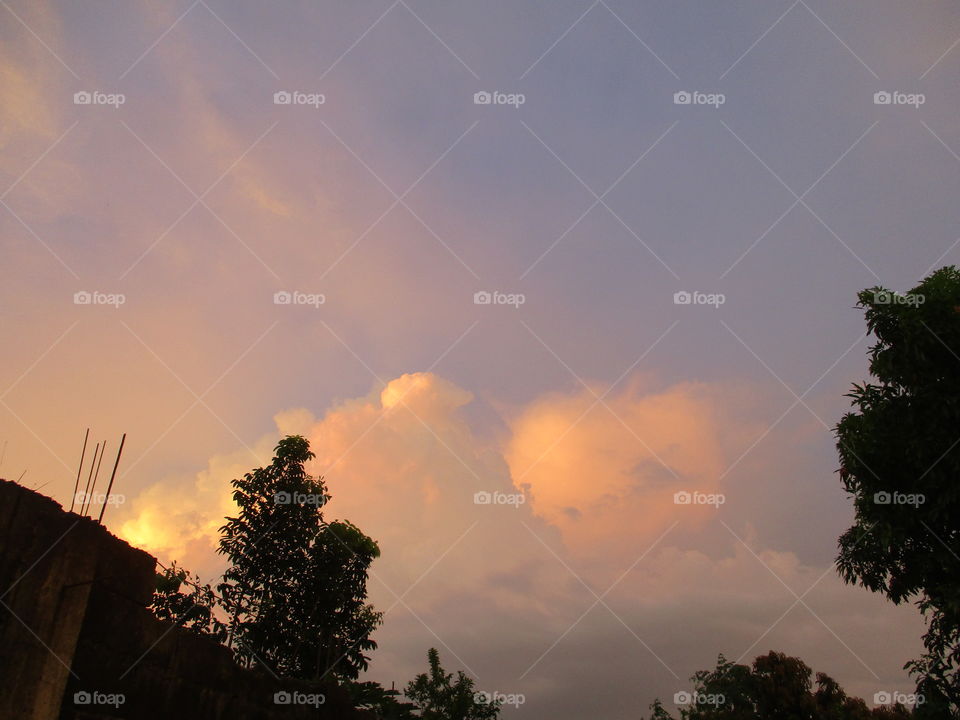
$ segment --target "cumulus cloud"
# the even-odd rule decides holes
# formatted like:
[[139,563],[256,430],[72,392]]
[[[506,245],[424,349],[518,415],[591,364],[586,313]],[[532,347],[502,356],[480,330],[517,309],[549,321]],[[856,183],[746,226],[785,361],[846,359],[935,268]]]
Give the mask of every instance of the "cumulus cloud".
[[328,511],[332,516],[350,519],[382,543],[384,573],[398,582],[412,582],[443,549],[444,538],[450,544],[474,525],[492,525],[507,512],[532,520],[526,504],[476,505],[475,492],[515,494],[508,468],[498,450],[479,442],[461,410],[473,396],[449,381],[429,373],[404,374],[363,397],[344,400],[318,418],[304,408],[276,414],[277,433],[260,439],[251,449],[212,458],[207,468],[192,478],[170,478],[146,488],[129,506],[129,516],[119,530],[125,538],[161,555],[192,562],[203,562],[202,552],[212,550],[223,516],[233,510],[229,481],[249,470],[256,457],[266,460],[279,436],[294,433],[306,435],[316,456],[310,471],[325,477],[334,499]]
[[[694,670],[712,665],[718,652],[747,659],[773,648],[796,654],[862,693],[902,683],[898,662],[885,647],[915,645],[921,626],[910,608],[894,608],[861,591],[843,586],[832,570],[803,563],[793,552],[760,547],[752,530],[714,508],[675,507],[672,493],[680,487],[715,490],[734,446],[756,428],[731,427],[731,418],[720,413],[722,393],[707,385],[687,383],[661,389],[638,381],[606,398],[611,410],[591,407],[590,392],[544,395],[507,421],[511,434],[502,448],[472,425],[467,410],[476,400],[470,392],[433,373],[402,374],[364,396],[340,401],[320,416],[301,408],[276,415],[277,433],[261,439],[250,450],[266,459],[280,434],[307,435],[316,456],[311,472],[324,475],[333,496],[327,515],[351,520],[380,542],[383,554],[373,567],[371,598],[387,614],[371,676],[385,683],[420,671],[426,646],[439,646],[449,663],[477,674],[482,688],[527,693],[529,708],[574,707],[588,699],[594,705],[611,682],[633,684],[640,709],[656,695],[669,698]],[[246,450],[215,458],[196,476],[157,483],[134,500],[121,532],[129,541],[211,572],[216,529],[231,509],[228,480],[249,469],[254,455]],[[475,504],[476,493],[524,494],[523,504]],[[623,659],[596,676],[582,667],[612,653]],[[676,523],[679,529],[651,548],[653,540]],[[725,517],[732,531],[709,535]],[[794,597],[813,586],[804,608]]]
[[636,378],[622,390],[603,397],[601,388],[586,388],[573,394],[548,394],[525,407],[511,422],[511,439],[505,452],[516,484],[529,486],[535,512],[561,530],[571,552],[598,551],[606,556],[618,548],[652,542],[682,516],[685,522],[704,521],[717,507],[704,505],[678,508],[673,501],[676,492],[723,493],[721,478],[749,433],[757,434],[756,422],[732,417],[734,393],[703,383],[683,383],[657,388],[649,380]]
[[[277,438],[271,435],[260,439],[254,446],[223,455],[215,455],[209,459],[207,467],[192,476],[188,475],[169,477],[142,490],[129,503],[125,519],[119,525],[118,534],[132,544],[153,553],[164,563],[174,560],[205,577],[216,574],[222,565],[215,555],[218,531],[226,516],[234,514],[237,508],[232,500],[230,481],[249,471],[252,466],[268,461]],[[279,434],[284,434],[295,426],[297,415],[281,413],[275,418]]]

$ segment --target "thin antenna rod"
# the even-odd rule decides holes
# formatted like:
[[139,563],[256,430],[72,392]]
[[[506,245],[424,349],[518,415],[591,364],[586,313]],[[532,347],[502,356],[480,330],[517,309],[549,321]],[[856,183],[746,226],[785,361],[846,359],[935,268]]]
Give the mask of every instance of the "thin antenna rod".
[[89,471],[81,506],[80,513],[81,515],[85,515],[85,507],[88,502],[90,484],[100,445],[101,444],[97,443],[93,457],[91,461],[90,471]]
[[87,428],[84,441],[80,464],[77,475],[73,497],[71,504],[70,512],[73,511],[79,486],[79,481],[88,440],[89,434],[89,428]]
[[[123,433],[122,438],[109,483],[106,495],[106,499],[109,499],[110,493],[112,489],[117,469],[125,442],[126,433]],[[98,522],[102,524],[102,520],[107,503],[106,501],[102,504]]]
[[102,459],[105,453],[106,441],[103,441],[100,453],[99,459],[97,462],[93,480],[90,490],[90,500],[88,500],[88,509],[92,503],[92,498],[95,494],[95,489],[99,473],[100,466],[102,462]]

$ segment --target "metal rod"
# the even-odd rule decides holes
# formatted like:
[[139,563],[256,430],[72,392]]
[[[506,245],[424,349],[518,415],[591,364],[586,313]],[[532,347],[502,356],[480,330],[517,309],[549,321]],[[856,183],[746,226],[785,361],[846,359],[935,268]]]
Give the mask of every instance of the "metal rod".
[[[88,478],[87,485],[83,499],[83,504],[81,507],[81,514],[85,516],[90,503],[91,488],[90,483],[91,479],[88,473]],[[98,455],[97,451],[100,447],[99,442],[95,448],[95,452],[91,462],[91,466],[90,473],[92,473],[97,463]]]
[[97,443],[93,457],[91,461],[90,471],[89,471],[81,506],[80,512],[81,516],[85,514],[85,507],[88,502],[89,496],[89,491],[90,483],[96,462],[100,444]]
[[[126,434],[125,432],[122,437],[118,452],[107,490],[106,497],[109,498],[113,485],[117,469],[125,442]],[[106,502],[104,502],[101,507],[98,523],[102,523],[103,516],[106,506]]]
[[84,441],[80,463],[78,470],[72,502],[71,503],[70,512],[73,511],[79,485],[79,481],[88,440],[89,434],[89,428],[87,428]]
[[[106,441],[103,441],[101,448],[99,459],[97,462],[92,484],[90,490],[90,497],[92,498],[95,494],[95,489],[99,473],[100,466],[102,462],[102,459],[105,453]],[[88,509],[92,501],[92,499],[88,501]]]

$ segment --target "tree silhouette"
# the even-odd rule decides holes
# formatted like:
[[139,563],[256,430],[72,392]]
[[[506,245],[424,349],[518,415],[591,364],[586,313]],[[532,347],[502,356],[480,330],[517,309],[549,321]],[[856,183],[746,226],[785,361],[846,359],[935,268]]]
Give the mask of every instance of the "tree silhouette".
[[914,600],[928,620],[924,656],[907,664],[918,679],[918,693],[925,696],[923,711],[933,718],[960,714],[960,481],[960,410],[960,272],[951,265],[932,273],[907,295],[898,295],[878,286],[860,292],[858,306],[864,308],[868,329],[878,340],[869,350],[870,370],[876,381],[855,386],[849,395],[856,410],[845,415],[836,428],[840,478],[845,489],[854,495],[855,522],[839,539],[838,568],[844,580],[884,594],[895,603]]
[[416,720],[419,716],[415,714],[416,706],[398,699],[402,693],[393,689],[387,690],[376,682],[369,681],[365,682],[347,682],[347,688],[356,707],[373,713],[380,720]]
[[493,720],[499,716],[500,703],[495,699],[474,691],[474,680],[459,670],[455,682],[452,675],[445,672],[440,663],[439,654],[435,648],[431,648],[428,652],[429,672],[419,675],[408,684],[405,694],[418,707],[422,720]]
[[[679,710],[680,720],[906,720],[917,717],[901,705],[870,709],[862,699],[848,697],[836,681],[821,672],[816,675],[817,691],[812,690],[810,668],[800,659],[772,651],[756,658],[751,666],[732,663],[720,654],[714,671],[697,671],[691,679],[693,686],[691,693],[679,693],[676,699],[685,701]],[[650,720],[675,720],[657,699],[651,706]]]
[[[216,617],[217,598],[210,585],[199,585],[199,576],[193,576],[174,562],[161,573],[156,573],[156,587],[150,609],[158,619],[171,621],[198,634],[207,635],[221,642],[227,637],[227,627]],[[188,593],[180,592],[185,584],[191,589]]]
[[330,498],[322,479],[310,476],[304,465],[314,457],[305,438],[290,435],[278,443],[272,464],[232,481],[234,500],[241,511],[221,528],[219,551],[231,561],[218,588],[229,611],[230,640],[239,660],[248,665],[261,664],[284,676],[316,680],[328,674],[343,678],[356,678],[370,660],[364,653],[377,647],[369,635],[381,622],[381,615],[365,602],[368,567],[379,554],[377,544],[349,522],[325,523],[321,509]]

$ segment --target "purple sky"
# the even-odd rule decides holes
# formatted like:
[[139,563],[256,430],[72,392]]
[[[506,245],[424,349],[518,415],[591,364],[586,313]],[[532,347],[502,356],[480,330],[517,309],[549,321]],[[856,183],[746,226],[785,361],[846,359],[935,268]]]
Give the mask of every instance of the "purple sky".
[[[53,3],[3,0],[0,4],[0,222],[4,358],[0,363],[0,472],[69,505],[84,428],[113,455],[121,432],[129,433],[107,526],[166,561],[177,559],[209,579],[222,569],[213,549],[220,520],[229,510],[228,479],[267,461],[281,432],[308,434],[334,498],[328,514],[353,520],[383,546],[369,590],[386,617],[369,677],[403,683],[424,667],[427,647],[437,646],[447,667],[469,669],[481,688],[526,696],[504,716],[637,718],[657,695],[667,702],[722,651],[730,660],[778,649],[832,675],[856,695],[912,688],[902,664],[919,652],[920,618],[839,581],[831,565],[853,508],[839,486],[831,428],[847,409],[846,389],[866,377],[864,324],[854,294],[875,284],[905,291],[936,267],[959,262],[960,8],[951,2],[828,3],[823,0],[629,3],[621,0],[302,2]],[[524,493],[522,506],[475,504],[475,492]],[[719,508],[674,503],[683,491],[723,496]],[[491,104],[476,104],[477,92],[500,93]],[[491,304],[476,304],[476,292],[498,293]],[[295,93],[295,103],[275,104],[277,92]]]

